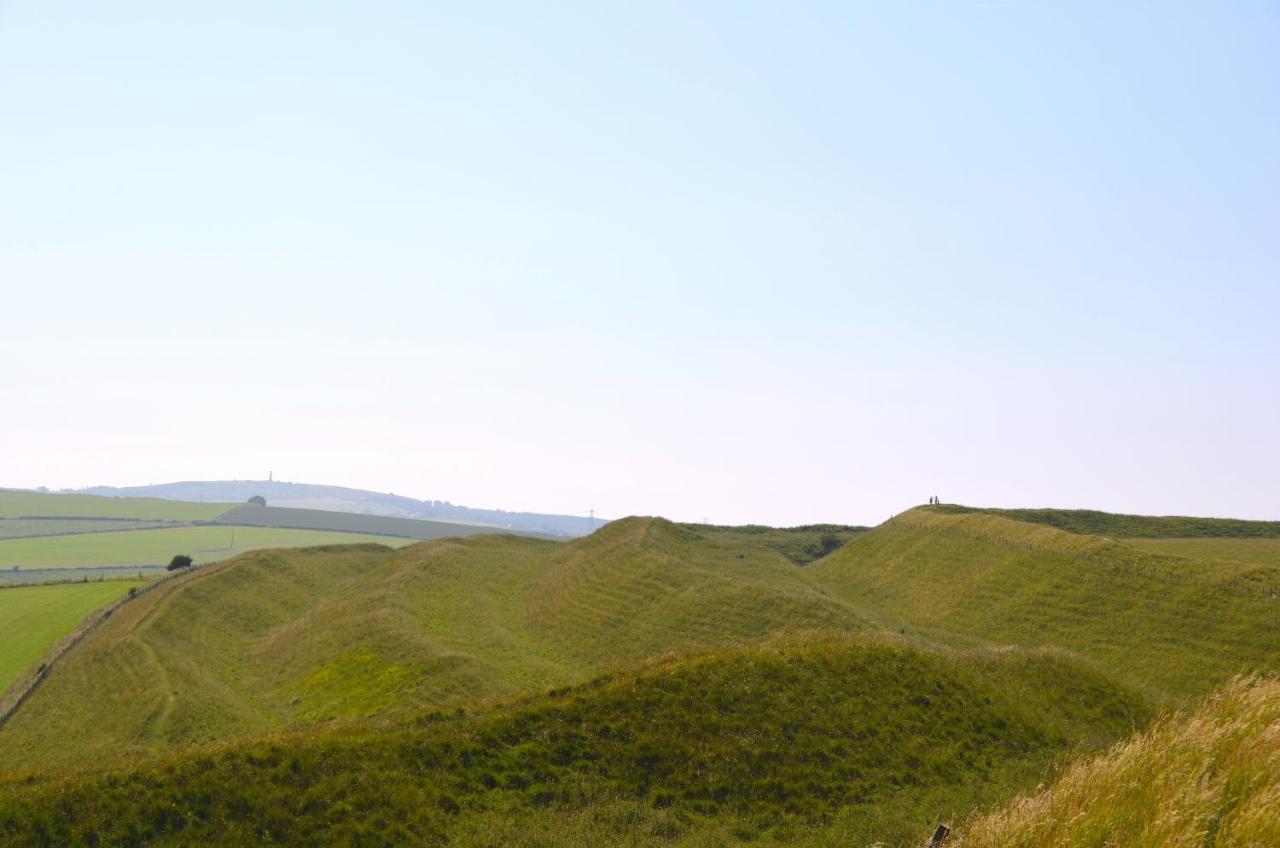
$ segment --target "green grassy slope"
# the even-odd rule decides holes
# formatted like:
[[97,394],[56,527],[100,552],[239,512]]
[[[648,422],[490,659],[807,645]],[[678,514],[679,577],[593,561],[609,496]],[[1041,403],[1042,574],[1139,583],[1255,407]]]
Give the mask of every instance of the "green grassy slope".
[[91,612],[125,594],[130,588],[141,584],[134,581],[101,582],[7,588],[0,590],[0,693],[4,690],[61,638],[67,635]]
[[1148,516],[1117,514],[1092,510],[975,508],[956,505],[940,505],[919,508],[943,514],[985,513],[1023,522],[1048,525],[1068,532],[1118,538],[1141,537],[1162,538],[1197,537],[1280,538],[1280,521],[1256,521],[1236,519],[1171,516]]
[[959,845],[965,848],[1055,848],[1059,846],[1112,846],[1116,848],[1205,848],[1257,848],[1280,845],[1280,680],[1243,679],[1228,684],[1193,715],[1167,719],[1102,757],[1077,763],[1051,787],[964,827]]
[[0,545],[0,568],[53,568],[98,565],[165,565],[176,553],[189,554],[198,563],[221,560],[249,550],[278,547],[296,547],[350,543],[376,543],[397,546],[409,544],[408,539],[323,531],[205,525],[104,533],[96,533],[1,540]]
[[236,504],[227,503],[195,503],[154,498],[129,498],[71,494],[59,494],[0,490],[0,517],[18,518],[33,517],[109,518],[180,522],[211,521]]
[[0,841],[7,845],[201,844],[240,845],[699,845],[803,841],[815,826],[836,824],[851,844],[905,844],[929,823],[978,805],[989,806],[1046,777],[1055,757],[1121,736],[1151,715],[1147,704],[1102,677],[1061,657],[1020,653],[937,654],[899,645],[826,638],[674,659],[557,693],[502,705],[456,719],[430,714],[409,725],[380,730],[367,725],[305,732],[177,754],[157,764],[65,778],[0,781]]
[[401,715],[426,706],[451,707],[579,680],[610,667],[668,651],[757,641],[781,630],[863,630],[866,625],[845,603],[825,596],[809,583],[805,573],[776,551],[694,533],[658,519],[629,519],[611,524],[592,537],[566,544],[513,536],[487,535],[422,543],[397,551],[379,547],[261,552],[180,580],[127,606],[64,661],[18,715],[0,731],[0,767],[152,751],[169,744],[198,742],[336,718]]
[[526,618],[531,632],[563,654],[596,666],[648,656],[665,650],[760,638],[781,629],[830,628],[857,630],[868,626],[850,607],[816,590],[802,570],[773,548],[750,544],[710,527],[700,531],[652,518],[629,518],[612,523],[591,536],[558,550],[544,577],[532,589]]
[[1029,646],[1050,645],[1076,651],[1150,693],[1177,700],[1203,693],[1237,671],[1280,668],[1280,585],[1280,569],[1242,563],[1166,557],[1095,537],[1082,536],[985,513],[948,514],[927,508],[912,511],[855,540],[806,570],[821,586],[855,606],[922,627],[931,627],[975,639]]

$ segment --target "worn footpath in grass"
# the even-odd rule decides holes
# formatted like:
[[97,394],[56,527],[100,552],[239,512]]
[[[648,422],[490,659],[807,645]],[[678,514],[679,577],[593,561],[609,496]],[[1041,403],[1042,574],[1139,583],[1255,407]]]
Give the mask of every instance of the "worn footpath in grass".
[[400,547],[412,543],[409,539],[336,532],[253,527],[191,526],[121,532],[95,533],[0,540],[0,568],[49,568],[100,565],[165,565],[176,554],[188,554],[198,563],[222,560],[249,550],[280,547],[299,547],[332,544],[377,543]]
[[961,848],[1055,848],[1059,846],[1108,846],[1112,848],[1204,848],[1257,848],[1280,845],[1280,680],[1247,677],[1236,679],[1217,692],[1194,714],[1169,718],[1110,751],[1107,755],[1075,764],[1052,786],[962,828]]
[[0,517],[39,517],[110,518],[185,522],[198,521],[211,521],[236,504],[197,503],[154,498],[129,498],[74,494],[61,494],[0,490]]
[[0,589],[0,693],[6,688],[60,639],[68,634],[91,612],[115,600],[140,584],[136,581],[106,581],[100,582],[6,588]]
[[1097,673],[1060,656],[1021,652],[935,653],[900,644],[822,636],[667,660],[568,689],[460,716],[432,712],[402,727],[344,726],[174,754],[159,762],[66,778],[0,781],[0,838],[6,845],[195,844],[246,845],[603,845],[729,844],[760,838],[776,843],[799,842],[834,822],[859,846],[879,839],[890,845],[908,844],[927,823],[960,813],[976,802],[988,807],[1047,777],[1054,762],[1065,754],[1103,746],[1149,720],[1149,705]]

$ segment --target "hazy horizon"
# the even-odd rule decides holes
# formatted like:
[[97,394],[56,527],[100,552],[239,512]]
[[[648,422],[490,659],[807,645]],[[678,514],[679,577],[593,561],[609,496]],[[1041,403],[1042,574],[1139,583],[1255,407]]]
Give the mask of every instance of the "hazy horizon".
[[412,3],[178,6],[156,2],[38,4],[0,1],[0,446],[0,486],[66,488],[273,476],[514,511],[654,515],[724,524],[875,523],[930,496],[973,505],[1280,519],[1280,97],[1280,7],[1262,1],[1233,4],[803,3],[423,7]]

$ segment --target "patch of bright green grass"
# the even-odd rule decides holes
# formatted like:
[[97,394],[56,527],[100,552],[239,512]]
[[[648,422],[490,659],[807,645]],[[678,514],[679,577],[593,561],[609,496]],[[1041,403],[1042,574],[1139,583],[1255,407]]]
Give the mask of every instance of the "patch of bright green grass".
[[188,554],[199,564],[228,558],[249,550],[280,547],[299,547],[333,544],[379,543],[394,546],[410,544],[413,540],[337,532],[253,527],[191,526],[121,532],[95,533],[6,540],[0,541],[0,568],[46,568],[100,565],[166,565],[175,554]]
[[9,845],[197,844],[242,845],[670,845],[800,842],[836,821],[854,844],[908,844],[926,824],[963,812],[976,802],[988,807],[1047,777],[1057,757],[1103,744],[1148,721],[1150,706],[1093,672],[1061,657],[1012,652],[935,653],[895,644],[822,638],[673,659],[561,691],[457,717],[435,713],[398,728],[357,725],[285,735],[172,755],[160,762],[62,778],[0,782],[0,840]]
[[154,498],[131,498],[73,494],[58,494],[1,490],[0,495],[0,517],[32,517],[113,518],[186,522],[214,520],[236,504],[197,503]]
[[0,589],[0,693],[6,688],[58,641],[72,631],[91,612],[126,594],[130,588],[142,585],[135,581],[108,581],[102,582],[7,588]]

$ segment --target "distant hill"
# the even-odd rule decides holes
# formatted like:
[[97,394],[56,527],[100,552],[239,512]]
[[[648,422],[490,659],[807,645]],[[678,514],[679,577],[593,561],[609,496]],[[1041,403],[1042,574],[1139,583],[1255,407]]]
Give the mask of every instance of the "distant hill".
[[568,515],[513,512],[497,509],[480,509],[456,505],[446,501],[420,500],[404,496],[336,486],[276,481],[190,481],[130,487],[101,486],[79,490],[82,494],[105,495],[119,497],[147,497],[196,502],[207,501],[242,503],[256,495],[264,497],[271,506],[469,523],[550,535],[575,537],[589,533],[606,523],[603,519]]

